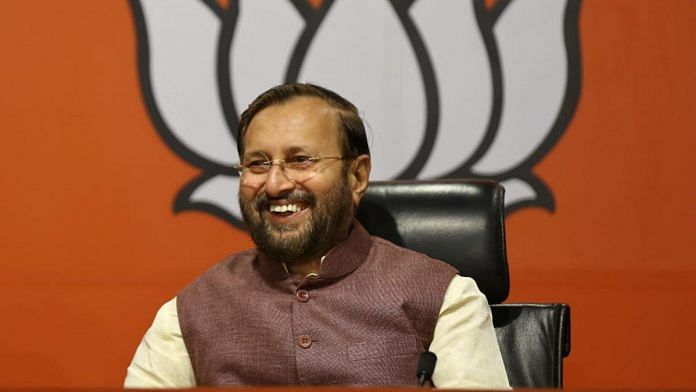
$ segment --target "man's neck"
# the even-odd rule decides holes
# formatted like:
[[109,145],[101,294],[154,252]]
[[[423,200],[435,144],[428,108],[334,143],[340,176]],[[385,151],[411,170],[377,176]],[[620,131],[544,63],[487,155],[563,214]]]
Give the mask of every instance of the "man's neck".
[[318,274],[320,269],[321,263],[321,258],[317,258],[304,262],[299,262],[289,263],[285,265],[291,275],[296,275],[305,276],[312,273]]

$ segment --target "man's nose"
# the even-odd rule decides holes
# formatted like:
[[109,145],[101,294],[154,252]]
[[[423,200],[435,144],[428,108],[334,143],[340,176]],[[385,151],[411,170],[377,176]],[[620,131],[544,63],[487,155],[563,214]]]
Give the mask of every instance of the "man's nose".
[[269,197],[277,197],[295,189],[295,184],[287,175],[281,165],[275,163],[269,170],[265,186],[265,190]]

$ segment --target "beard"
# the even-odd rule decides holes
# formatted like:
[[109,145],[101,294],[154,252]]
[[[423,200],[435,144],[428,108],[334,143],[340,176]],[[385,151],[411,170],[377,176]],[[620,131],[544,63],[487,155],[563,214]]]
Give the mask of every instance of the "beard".
[[264,218],[264,214],[269,212],[269,199],[265,193],[260,194],[253,200],[243,200],[240,195],[239,199],[242,215],[252,238],[258,249],[279,262],[290,263],[307,260],[311,258],[323,256],[341,240],[341,236],[350,218],[352,207],[352,198],[347,181],[341,181],[339,186],[333,188],[323,196],[318,197],[309,191],[295,189],[281,198],[291,203],[301,202],[311,209],[309,218],[300,223],[284,224],[275,224]]

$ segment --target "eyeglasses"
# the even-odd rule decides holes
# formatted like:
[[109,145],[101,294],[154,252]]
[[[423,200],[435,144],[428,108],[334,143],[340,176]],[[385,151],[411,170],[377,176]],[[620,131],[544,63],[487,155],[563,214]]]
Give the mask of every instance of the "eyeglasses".
[[285,176],[290,180],[294,182],[302,182],[307,180],[316,173],[319,167],[318,163],[324,160],[338,159],[336,160],[352,159],[352,157],[332,156],[325,157],[319,156],[308,156],[298,155],[283,159],[269,159],[265,156],[250,160],[249,162],[233,166],[233,168],[239,172],[240,177],[247,185],[260,185],[266,181],[273,165],[279,165]]

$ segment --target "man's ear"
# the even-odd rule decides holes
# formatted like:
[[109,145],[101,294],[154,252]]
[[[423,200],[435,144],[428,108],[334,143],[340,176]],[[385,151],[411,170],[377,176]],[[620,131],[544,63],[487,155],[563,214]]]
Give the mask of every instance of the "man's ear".
[[371,161],[369,155],[363,154],[354,159],[352,163],[348,174],[349,178],[349,183],[353,201],[354,208],[358,208],[357,207],[367,187],[371,168]]

